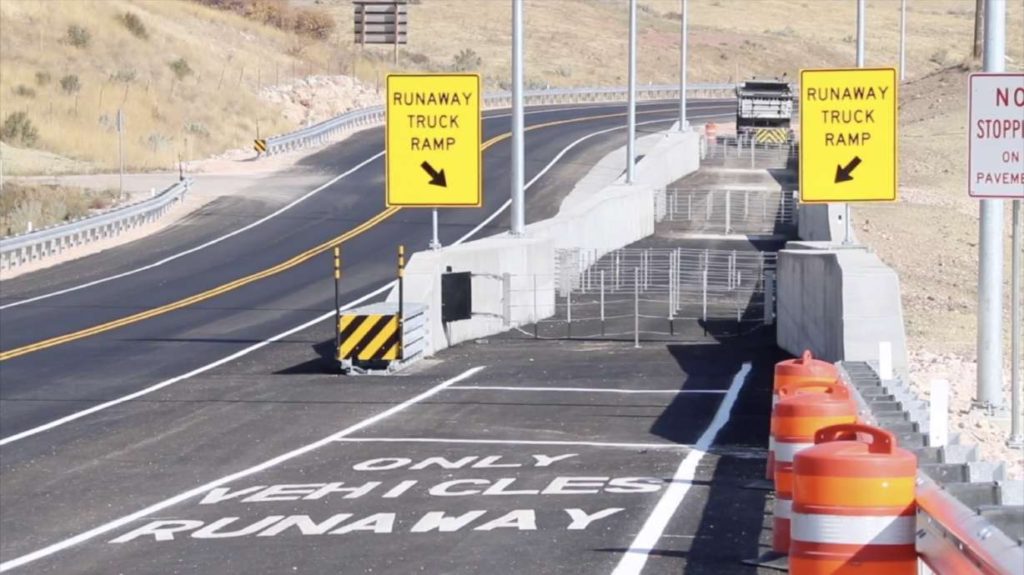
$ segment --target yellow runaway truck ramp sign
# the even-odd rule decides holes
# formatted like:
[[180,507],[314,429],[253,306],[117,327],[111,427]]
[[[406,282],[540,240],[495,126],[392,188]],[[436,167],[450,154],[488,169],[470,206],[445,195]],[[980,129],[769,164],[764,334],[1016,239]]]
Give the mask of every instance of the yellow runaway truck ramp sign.
[[386,168],[386,202],[388,206],[419,207],[479,207],[482,203],[480,78],[477,74],[423,75],[392,74],[387,77]]
[[800,85],[800,153],[799,172],[800,202],[896,201],[897,196],[897,97],[896,70],[892,68],[876,69],[851,69],[802,70]]

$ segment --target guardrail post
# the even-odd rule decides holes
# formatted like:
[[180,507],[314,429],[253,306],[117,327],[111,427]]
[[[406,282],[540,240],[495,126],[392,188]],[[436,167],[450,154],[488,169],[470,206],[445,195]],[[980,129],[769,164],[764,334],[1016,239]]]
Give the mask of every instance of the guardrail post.
[[604,270],[600,270],[599,276],[600,284],[600,298],[599,302],[600,315],[601,335],[605,336],[605,274]]
[[534,333],[534,339],[538,339],[538,328],[540,319],[538,305],[538,287],[537,274],[533,274],[533,311]]

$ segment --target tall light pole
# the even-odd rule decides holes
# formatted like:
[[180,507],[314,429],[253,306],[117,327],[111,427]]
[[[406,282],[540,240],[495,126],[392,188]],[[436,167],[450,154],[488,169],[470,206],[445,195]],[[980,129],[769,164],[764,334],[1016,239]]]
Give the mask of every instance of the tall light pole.
[[[865,64],[865,8],[866,0],[857,0],[857,17],[856,26],[857,30],[856,43],[856,67],[863,68]],[[852,217],[850,204],[847,202],[844,206],[844,217],[845,231],[843,244],[846,245],[852,244]]]
[[688,31],[688,0],[681,0],[681,35],[680,58],[680,109],[679,114],[680,118],[679,127],[680,131],[688,131],[687,110],[687,65]]
[[[984,200],[980,200],[978,305],[978,329],[977,352],[978,360],[976,405],[989,410],[999,409],[1003,406],[1002,387],[1002,336],[1004,211],[1002,200]],[[1005,20],[1006,0],[985,0],[984,37],[984,71],[997,73],[1005,71]]]
[[634,160],[635,156],[635,141],[636,119],[635,115],[636,99],[636,24],[637,0],[629,0],[629,9],[628,86],[627,121],[627,156],[626,183],[633,183],[635,174]]
[[899,53],[900,82],[905,81],[905,69],[906,27],[906,14],[907,0],[901,0],[900,30]]
[[511,235],[523,236],[525,224],[524,207],[524,125],[523,90],[523,0],[512,0],[513,15],[512,62],[512,163],[511,192]]

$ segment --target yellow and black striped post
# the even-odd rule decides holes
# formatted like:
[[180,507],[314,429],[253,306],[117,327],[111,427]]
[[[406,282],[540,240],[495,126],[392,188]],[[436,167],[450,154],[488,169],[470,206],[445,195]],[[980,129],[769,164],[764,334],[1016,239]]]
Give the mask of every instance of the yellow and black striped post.
[[266,139],[256,138],[254,141],[254,149],[257,153],[259,155],[267,152],[267,148],[268,148]]
[[335,325],[336,329],[335,350],[340,349],[341,337],[341,323],[340,300],[340,285],[341,269],[340,246],[335,246],[333,250],[333,266],[334,288],[334,307],[336,320]]
[[405,254],[404,245],[399,245],[398,252],[398,279],[399,285],[398,320],[399,344],[398,342],[399,358],[403,358],[404,352],[403,346],[404,332],[404,282]]

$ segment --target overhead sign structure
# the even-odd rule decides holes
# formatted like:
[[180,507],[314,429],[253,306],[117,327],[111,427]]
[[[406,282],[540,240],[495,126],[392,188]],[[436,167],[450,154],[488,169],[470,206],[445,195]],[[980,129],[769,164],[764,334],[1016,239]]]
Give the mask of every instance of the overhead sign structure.
[[970,75],[969,99],[970,103],[968,182],[969,196],[979,198],[1024,199],[1024,74],[978,73]]
[[800,201],[810,203],[878,201],[895,201],[897,197],[897,77],[895,68],[856,68],[801,70],[800,93],[800,151],[799,172]]
[[388,206],[419,207],[478,207],[482,205],[481,125],[480,76],[475,74],[431,75],[392,74],[387,77],[386,178],[386,202]]

